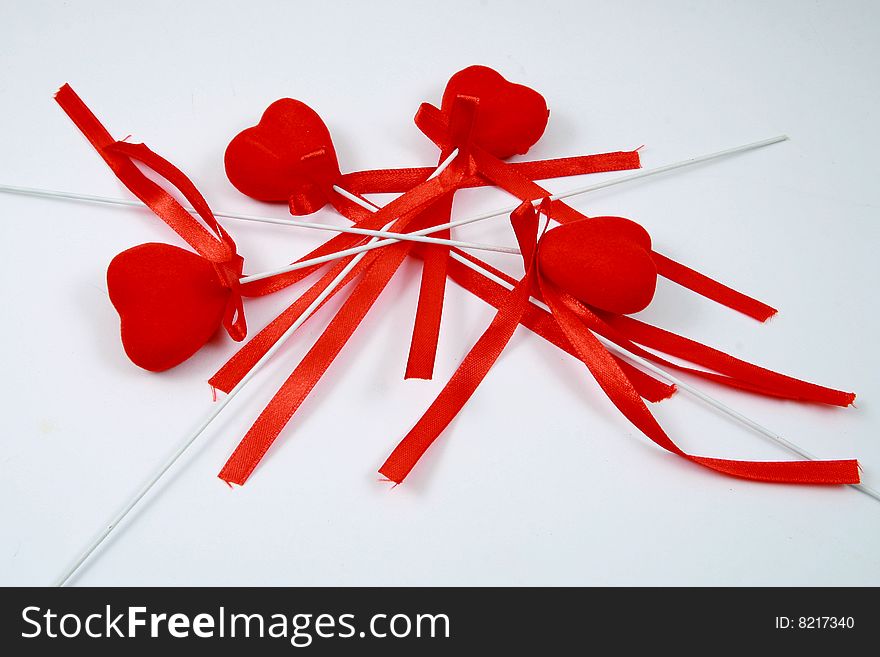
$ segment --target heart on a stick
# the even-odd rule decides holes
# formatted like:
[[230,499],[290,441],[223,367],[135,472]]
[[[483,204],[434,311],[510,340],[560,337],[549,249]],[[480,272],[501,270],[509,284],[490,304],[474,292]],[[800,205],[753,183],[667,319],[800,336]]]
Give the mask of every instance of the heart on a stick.
[[231,290],[222,284],[213,264],[199,255],[175,246],[158,243],[147,243],[129,249],[117,255],[108,266],[107,279],[109,297],[121,319],[121,337],[126,354],[137,365],[147,370],[157,372],[169,369],[188,359],[209,340],[221,326]]
[[325,205],[331,188],[341,175],[329,131],[319,115],[304,103],[290,98],[285,98],[274,102],[267,108],[257,125],[244,130],[233,138],[225,151],[225,166],[228,179],[242,193],[257,200],[273,202],[289,202],[292,211],[300,215],[313,213]]
[[654,295],[657,278],[657,269],[651,255],[651,239],[646,230],[635,222],[621,217],[601,216],[561,225],[546,232],[539,242],[538,263],[542,275],[559,287],[587,305],[618,314],[636,313],[647,307]]
[[472,135],[474,143],[496,157],[504,159],[516,154],[525,154],[539,139],[547,126],[549,114],[545,99],[537,92],[526,86],[510,82],[493,69],[483,66],[471,66],[454,74],[447,84],[442,99],[441,110],[448,118],[457,96],[474,97],[480,102],[475,118]]

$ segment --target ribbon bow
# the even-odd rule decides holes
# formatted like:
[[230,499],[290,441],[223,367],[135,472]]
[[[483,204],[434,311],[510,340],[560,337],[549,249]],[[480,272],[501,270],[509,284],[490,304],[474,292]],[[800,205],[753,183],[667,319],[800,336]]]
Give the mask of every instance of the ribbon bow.
[[[65,84],[56,94],[55,99],[90,142],[123,184],[194,249],[195,253],[166,244],[151,243],[134,247],[119,254],[111,261],[107,275],[109,295],[121,318],[121,336],[126,353],[135,364],[152,371],[161,371],[177,365],[203,346],[221,325],[234,341],[243,341],[247,331],[239,282],[243,265],[234,241],[217,221],[204,198],[180,170],[144,145],[115,140],[71,88]],[[195,219],[174,197],[140,170],[134,162],[140,162],[176,188],[192,206],[205,225]]]

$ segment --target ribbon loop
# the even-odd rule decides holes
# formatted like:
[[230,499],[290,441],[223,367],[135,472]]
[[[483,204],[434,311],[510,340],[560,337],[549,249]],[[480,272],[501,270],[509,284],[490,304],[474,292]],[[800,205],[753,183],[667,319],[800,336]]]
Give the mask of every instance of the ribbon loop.
[[[115,140],[69,85],[65,84],[56,94],[55,99],[97,151],[122,183],[183,239],[203,258],[214,265],[214,270],[221,285],[230,290],[222,324],[233,340],[240,341],[246,336],[246,325],[239,283],[243,265],[242,258],[237,254],[235,242],[217,221],[204,198],[189,178],[174,165],[144,145]],[[194,208],[204,225],[197,220],[168,192],[148,177],[135,165],[136,160],[156,173],[178,190]]]

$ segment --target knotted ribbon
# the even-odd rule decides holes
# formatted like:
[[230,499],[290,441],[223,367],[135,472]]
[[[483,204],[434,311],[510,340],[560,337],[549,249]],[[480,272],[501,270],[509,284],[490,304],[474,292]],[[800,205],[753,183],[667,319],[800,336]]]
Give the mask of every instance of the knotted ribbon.
[[[243,265],[233,240],[217,221],[205,200],[193,184],[179,169],[144,145],[114,140],[70,86],[65,84],[56,94],[55,99],[124,185],[195,250],[195,254],[166,244],[144,244],[117,255],[108,269],[108,292],[122,320],[122,338],[127,354],[138,365],[152,371],[160,371],[178,364],[193,354],[222,326],[234,341],[243,341],[247,331],[239,282]],[[170,194],[141,171],[134,162],[139,162],[176,188],[194,208],[204,226]]]

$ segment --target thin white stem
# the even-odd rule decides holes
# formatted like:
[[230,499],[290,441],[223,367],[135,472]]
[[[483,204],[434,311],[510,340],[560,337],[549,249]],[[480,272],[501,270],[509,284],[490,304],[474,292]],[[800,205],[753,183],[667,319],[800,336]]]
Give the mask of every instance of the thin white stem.
[[724,157],[769,146],[790,139],[786,134],[773,137],[726,149],[649,169],[640,170],[631,174],[551,196],[550,200],[560,200],[581,194],[595,191],[612,186],[694,165]]
[[[286,218],[276,218],[245,214],[216,212],[215,216],[230,218],[254,222],[295,227],[384,238],[396,241],[402,240],[455,247],[467,250],[476,250],[520,255],[519,248],[499,246],[456,240],[431,237],[423,235],[412,235],[382,230],[377,230],[352,227],[342,227],[314,222],[309,222]],[[63,199],[133,207],[144,207],[140,201],[44,189],[5,185],[0,185],[0,192],[21,195],[54,199]],[[365,203],[360,198],[340,188],[334,187],[338,192],[351,199],[356,199],[359,204]],[[183,206],[189,212],[195,214],[195,210],[191,207]]]
[[[551,196],[550,200],[560,200],[686,167],[781,142],[789,138],[785,135],[778,136],[696,157],[650,169],[641,170],[635,173],[579,188]],[[294,263],[278,269],[259,273],[243,278],[242,283],[259,280],[328,262],[337,257],[345,257],[365,251],[383,247],[395,243],[394,239],[384,239],[323,256]],[[406,234],[410,236],[421,236],[477,222],[504,215],[508,215],[519,206],[515,205],[506,208],[485,213],[471,217],[433,226]],[[347,191],[344,195],[365,208],[377,207]],[[533,203],[540,203],[540,198]],[[335,189],[341,193],[340,188]]]
[[[822,460],[816,456],[750,418],[690,384],[673,375],[644,358],[619,347],[600,335],[596,335],[597,339],[611,352],[655,374],[693,396],[703,403],[721,412],[740,424],[756,432],[794,454],[808,460]],[[513,287],[505,280],[452,251],[451,257],[509,290]],[[880,502],[880,492],[864,484],[847,484],[851,487]],[[538,299],[530,298],[531,303],[547,312],[551,312],[549,307]]]
[[[519,250],[513,247],[503,247],[426,237],[433,233],[509,214],[519,206],[505,208],[403,234],[350,227],[340,227],[317,223],[220,211],[214,211],[215,216],[247,221],[364,235],[385,238],[328,255],[295,263],[275,270],[259,273],[243,278],[242,282],[254,281],[324,263],[339,258],[390,245],[401,239],[454,246],[462,248],[518,254]],[[560,200],[671,171],[681,168],[771,145],[789,139],[786,135],[770,138],[661,166],[550,196],[551,200]],[[0,185],[0,192],[51,198],[60,198],[98,203],[142,207],[142,203],[136,201],[59,191],[15,186]],[[335,185],[334,190],[364,208],[375,208],[369,202]],[[186,211],[195,213],[194,209],[185,206]],[[450,157],[458,154],[454,150]]]

